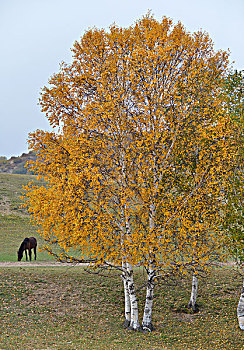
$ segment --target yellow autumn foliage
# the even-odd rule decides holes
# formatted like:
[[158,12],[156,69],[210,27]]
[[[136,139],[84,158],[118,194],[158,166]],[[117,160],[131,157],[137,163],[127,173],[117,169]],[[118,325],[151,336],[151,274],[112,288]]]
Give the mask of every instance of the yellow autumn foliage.
[[80,259],[88,255],[100,263],[107,261],[119,266],[124,259],[133,265],[138,264],[146,266],[152,263],[160,270],[170,266],[203,266],[221,247],[220,217],[219,213],[221,192],[224,187],[231,158],[232,150],[228,141],[231,135],[228,117],[219,92],[228,67],[228,56],[226,52],[214,51],[212,41],[205,32],[189,33],[181,23],[174,25],[166,16],[159,22],[148,14],[127,29],[112,25],[108,31],[95,28],[88,30],[73,47],[73,61],[70,65],[62,64],[59,72],[51,77],[49,85],[43,88],[40,100],[42,110],[54,128],[53,132],[36,131],[29,136],[29,146],[37,153],[37,160],[33,165],[33,170],[46,180],[47,186],[36,188],[29,185],[27,192],[29,210],[47,241],[56,243],[67,252],[73,247]]

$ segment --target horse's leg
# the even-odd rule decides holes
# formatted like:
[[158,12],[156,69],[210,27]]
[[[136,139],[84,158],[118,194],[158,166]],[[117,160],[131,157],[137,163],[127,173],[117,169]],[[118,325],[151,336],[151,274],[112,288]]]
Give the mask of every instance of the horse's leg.
[[27,253],[27,249],[25,249],[26,261],[28,261]]
[[31,249],[29,249],[29,258],[31,262],[31,257],[32,253],[31,255]]
[[34,258],[36,261],[36,245],[34,248],[34,252],[35,258]]

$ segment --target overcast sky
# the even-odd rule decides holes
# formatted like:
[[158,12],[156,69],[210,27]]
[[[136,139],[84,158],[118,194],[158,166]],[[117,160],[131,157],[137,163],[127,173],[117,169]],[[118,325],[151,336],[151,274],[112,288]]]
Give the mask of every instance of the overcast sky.
[[37,105],[40,91],[53,73],[58,71],[60,61],[71,62],[70,50],[75,40],[79,40],[86,29],[93,26],[106,28],[114,22],[121,26],[128,26],[150,10],[158,20],[164,15],[172,18],[175,24],[179,19],[190,32],[202,29],[209,33],[215,44],[215,49],[231,50],[231,60],[236,62],[232,65],[236,69],[244,69],[244,0],[89,0],[0,0],[0,155],[9,157],[13,155],[19,155],[28,149],[26,141],[29,132],[38,129],[50,130],[46,118],[41,114]]

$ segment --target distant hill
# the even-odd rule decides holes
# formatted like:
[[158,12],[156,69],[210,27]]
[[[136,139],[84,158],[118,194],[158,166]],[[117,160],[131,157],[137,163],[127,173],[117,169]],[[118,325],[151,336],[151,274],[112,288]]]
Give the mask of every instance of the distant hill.
[[0,173],[20,174],[31,174],[30,172],[28,173],[28,169],[29,168],[25,167],[27,161],[34,160],[36,160],[36,156],[34,152],[30,151],[29,153],[23,153],[21,156],[15,157],[14,156],[9,159],[5,157],[0,157]]

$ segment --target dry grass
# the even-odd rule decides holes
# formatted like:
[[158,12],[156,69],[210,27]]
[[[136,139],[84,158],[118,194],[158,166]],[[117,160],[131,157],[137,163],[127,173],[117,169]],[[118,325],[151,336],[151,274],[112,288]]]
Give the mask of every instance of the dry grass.
[[[199,296],[200,313],[191,315],[186,307],[189,296],[190,285],[188,280],[177,281],[175,284],[160,286],[156,289],[153,318],[156,328],[154,332],[146,334],[133,332],[123,329],[123,296],[122,283],[119,276],[115,276],[110,279],[95,275],[88,274],[80,267],[32,268],[0,268],[1,298],[1,317],[0,321],[2,334],[0,338],[0,349],[12,350],[20,347],[33,350],[50,349],[66,350],[81,349],[209,349],[242,349],[243,343],[243,333],[239,330],[236,315],[236,307],[240,293],[241,279],[233,269],[213,270],[211,275],[207,279],[200,281]],[[139,295],[139,305],[143,306],[144,290]],[[138,270],[137,281],[142,281],[143,276]]]

